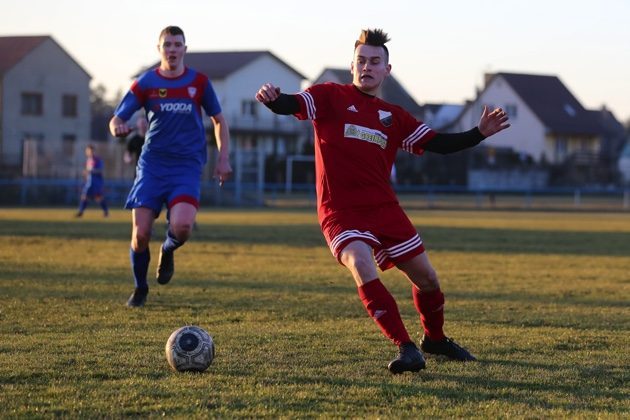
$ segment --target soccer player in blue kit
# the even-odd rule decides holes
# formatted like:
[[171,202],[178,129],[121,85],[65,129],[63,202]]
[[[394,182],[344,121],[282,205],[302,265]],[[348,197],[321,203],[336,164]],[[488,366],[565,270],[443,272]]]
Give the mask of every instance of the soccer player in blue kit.
[[85,183],[81,195],[80,202],[76,217],[82,217],[83,214],[88,205],[88,200],[91,198],[95,200],[102,208],[104,217],[108,217],[108,209],[106,201],[104,197],[104,186],[103,171],[104,167],[103,160],[95,154],[95,149],[93,145],[88,145],[85,150],[86,160],[85,168],[84,172],[85,176]]
[[201,109],[211,118],[218,149],[218,157],[214,170],[214,176],[222,184],[232,171],[229,161],[229,133],[228,126],[211,83],[207,77],[184,65],[184,58],[186,51],[185,36],[181,28],[169,25],[160,32],[158,48],[161,58],[159,67],[141,74],[135,81],[116,109],[109,125],[112,136],[121,137],[128,135],[131,130],[127,122],[139,108],[144,108],[149,124],[143,148],[138,163],[136,177],[124,207],[132,210],[132,232],[130,256],[135,288],[127,303],[130,308],[144,306],[148,292],[147,275],[150,258],[149,243],[154,220],[159,216],[163,205],[167,206],[168,227],[166,237],[160,249],[156,279],[159,284],[167,284],[174,274],[174,251],[186,242],[190,237],[199,205],[202,169],[207,159],[206,139]]

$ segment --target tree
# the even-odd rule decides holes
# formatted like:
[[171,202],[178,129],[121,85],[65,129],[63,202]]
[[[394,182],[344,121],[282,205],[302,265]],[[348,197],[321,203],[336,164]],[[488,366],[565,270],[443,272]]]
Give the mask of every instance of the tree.
[[112,116],[115,106],[113,102],[106,99],[106,95],[107,91],[104,85],[98,84],[95,88],[91,89],[90,99],[90,103],[92,115],[91,128],[91,136],[92,140],[101,141],[107,141],[109,137],[108,123]]

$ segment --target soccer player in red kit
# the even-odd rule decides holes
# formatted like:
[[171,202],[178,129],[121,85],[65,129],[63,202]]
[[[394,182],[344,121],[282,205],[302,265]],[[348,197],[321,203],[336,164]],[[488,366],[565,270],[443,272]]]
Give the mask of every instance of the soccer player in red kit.
[[466,361],[476,360],[474,356],[444,334],[444,298],[437,275],[428,258],[420,236],[400,206],[390,182],[391,171],[398,148],[419,155],[427,151],[444,154],[451,153],[479,144],[483,139],[509,127],[507,114],[499,108],[489,112],[485,107],[477,127],[462,133],[437,133],[403,109],[378,98],[383,81],[390,74],[389,53],[385,44],[390,39],[381,29],[363,30],[356,43],[351,69],[354,83],[347,85],[328,83],[314,85],[297,94],[284,94],[271,83],[264,84],[254,96],[275,113],[311,120],[315,131],[316,180],[318,217],[321,228],[332,253],[351,273],[358,288],[358,293],[367,311],[387,337],[399,347],[399,355],[387,365],[391,373],[418,371],[426,366],[424,357],[410,337],[403,323],[395,300],[379,279],[376,264],[382,271],[396,266],[411,281],[413,300],[425,331],[419,348],[425,353],[444,355],[453,360]]

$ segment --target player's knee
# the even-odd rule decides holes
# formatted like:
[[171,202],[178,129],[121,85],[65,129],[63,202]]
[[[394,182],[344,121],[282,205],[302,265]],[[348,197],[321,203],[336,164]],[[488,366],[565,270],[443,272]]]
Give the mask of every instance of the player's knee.
[[366,256],[365,253],[360,253],[349,251],[351,252],[344,252],[342,255],[341,262],[349,269],[360,273],[372,270],[374,266],[374,262],[371,256]]
[[193,223],[179,223],[171,226],[172,232],[179,241],[183,242],[189,239],[191,235],[193,227]]
[[148,247],[150,240],[151,236],[151,232],[138,229],[134,233],[132,240],[132,248],[136,251],[142,251]]
[[433,268],[429,268],[422,271],[416,275],[413,281],[421,290],[426,291],[430,291],[435,290],[440,288],[437,272]]

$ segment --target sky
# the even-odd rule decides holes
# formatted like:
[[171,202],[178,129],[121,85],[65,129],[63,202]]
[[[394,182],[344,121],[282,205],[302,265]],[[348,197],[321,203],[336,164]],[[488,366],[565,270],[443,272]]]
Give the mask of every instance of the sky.
[[104,84],[110,97],[129,88],[133,73],[159,60],[156,47],[159,33],[164,26],[177,25],[184,29],[189,52],[240,50],[269,50],[310,80],[316,78],[325,67],[349,68],[355,39],[363,28],[383,28],[392,39],[388,44],[392,73],[419,103],[460,103],[474,98],[476,89],[482,87],[484,73],[499,71],[557,76],[587,109],[598,109],[605,105],[622,122],[630,121],[630,0],[503,0],[365,0],[361,1],[321,0],[312,3],[296,0],[129,0],[19,0],[1,0],[0,36],[29,35],[51,35],[92,77],[92,86]]

